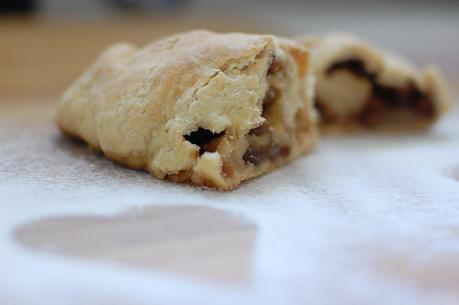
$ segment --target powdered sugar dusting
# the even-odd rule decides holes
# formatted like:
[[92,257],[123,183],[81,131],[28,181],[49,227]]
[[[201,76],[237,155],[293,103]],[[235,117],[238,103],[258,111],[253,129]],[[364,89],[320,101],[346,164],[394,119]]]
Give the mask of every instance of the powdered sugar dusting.
[[[368,304],[377,302],[383,304],[459,304],[459,284],[457,276],[459,272],[459,191],[457,169],[459,162],[459,112],[455,111],[430,132],[406,135],[369,135],[326,138],[312,154],[282,169],[244,184],[237,190],[223,193],[170,183],[153,178],[147,174],[122,167],[89,150],[82,144],[65,138],[49,123],[50,117],[22,128],[0,121],[0,199],[0,298],[17,299],[29,304],[74,304],[75,296],[83,296],[82,304],[113,304],[114,300],[124,303],[148,304],[159,303],[177,304],[270,304],[303,303],[328,304]],[[171,204],[212,207],[245,217],[255,224],[258,229],[250,279],[245,287],[233,288],[211,282],[158,271],[141,271],[122,266],[111,266],[26,250],[13,241],[11,234],[18,226],[44,217],[78,214],[113,215],[131,208]]]

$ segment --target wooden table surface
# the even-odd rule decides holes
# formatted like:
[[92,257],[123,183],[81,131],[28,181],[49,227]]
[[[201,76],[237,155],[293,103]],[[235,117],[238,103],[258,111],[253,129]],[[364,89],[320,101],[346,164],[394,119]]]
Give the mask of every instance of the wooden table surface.
[[257,32],[269,31],[270,27],[247,23],[240,20],[236,23],[230,23],[224,20],[200,19],[176,16],[172,18],[160,17],[119,18],[114,20],[90,20],[86,21],[54,19],[26,18],[20,18],[0,19],[0,101],[13,100],[48,98],[55,98],[91,64],[102,50],[113,43],[121,41],[128,41],[139,45],[143,45],[161,36],[173,33],[200,28],[204,28],[217,31],[234,31]]

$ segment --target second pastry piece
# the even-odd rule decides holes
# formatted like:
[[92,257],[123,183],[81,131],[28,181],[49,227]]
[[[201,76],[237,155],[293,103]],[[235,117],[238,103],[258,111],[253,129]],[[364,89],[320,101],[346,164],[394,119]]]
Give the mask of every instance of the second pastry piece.
[[341,34],[330,34],[321,36],[310,37],[299,39],[306,45],[312,48],[313,56],[312,64],[317,79],[316,87],[315,104],[321,118],[321,129],[327,131],[337,131],[361,129],[379,129],[400,131],[418,129],[428,127],[447,109],[448,99],[444,84],[436,68],[431,66],[423,69],[419,69],[400,57],[386,51],[381,50],[353,36]]

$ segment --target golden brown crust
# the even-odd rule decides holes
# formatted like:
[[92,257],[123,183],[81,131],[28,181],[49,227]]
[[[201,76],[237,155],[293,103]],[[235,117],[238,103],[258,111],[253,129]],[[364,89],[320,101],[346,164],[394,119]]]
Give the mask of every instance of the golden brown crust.
[[[237,187],[242,181],[274,169],[310,150],[317,136],[315,128],[311,97],[309,54],[303,47],[292,41],[280,40],[268,35],[218,34],[205,31],[194,31],[165,38],[140,49],[128,44],[118,44],[105,51],[97,61],[64,95],[60,103],[57,121],[63,131],[78,136],[113,160],[134,168],[145,169],[155,176],[178,182],[190,182],[197,185],[226,189]],[[256,165],[243,160],[244,154],[254,144],[249,132],[262,125],[267,126],[265,134],[259,137],[272,142],[268,153],[266,144],[256,152],[265,159]],[[263,115],[263,100],[271,87],[280,92],[269,115]],[[297,131],[296,114],[302,111],[308,127]],[[280,68],[275,70],[273,61],[278,61]],[[288,154],[281,148],[288,144]]]
[[299,39],[304,45],[310,47],[313,55],[312,64],[317,81],[315,103],[321,113],[321,131],[344,132],[362,129],[401,131],[420,129],[430,126],[447,110],[450,100],[444,81],[437,68],[429,66],[420,70],[401,57],[373,46],[351,35],[339,34],[331,34],[311,37],[304,37]]

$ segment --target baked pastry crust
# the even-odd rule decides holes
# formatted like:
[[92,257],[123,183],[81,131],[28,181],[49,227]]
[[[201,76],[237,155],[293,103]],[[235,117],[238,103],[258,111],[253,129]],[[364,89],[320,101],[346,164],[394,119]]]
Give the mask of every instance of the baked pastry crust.
[[432,65],[419,69],[411,64],[406,60],[388,51],[380,49],[351,35],[343,34],[330,34],[299,38],[299,41],[312,50],[312,64],[316,80],[315,104],[320,116],[321,131],[347,131],[363,129],[402,131],[425,128],[431,125],[446,111],[450,102],[450,98],[444,81],[438,69]]
[[193,31],[164,38],[140,49],[130,44],[124,43],[114,45],[104,52],[96,62],[63,96],[59,105],[57,123],[63,132],[81,138],[93,148],[101,151],[109,158],[133,168],[146,170],[156,177],[221,189],[233,189],[243,181],[270,171],[298,157],[311,149],[317,138],[314,110],[312,104],[312,90],[308,51],[298,43],[265,35],[251,35],[238,33],[220,34],[204,31]]

